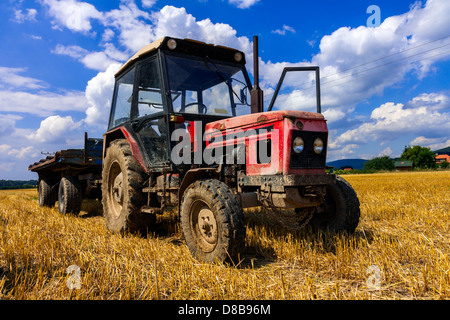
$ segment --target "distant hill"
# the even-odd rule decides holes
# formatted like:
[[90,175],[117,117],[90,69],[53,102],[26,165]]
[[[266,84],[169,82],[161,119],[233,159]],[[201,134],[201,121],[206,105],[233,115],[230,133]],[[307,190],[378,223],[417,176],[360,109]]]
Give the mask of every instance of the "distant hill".
[[447,147],[434,151],[432,151],[436,154],[445,154],[450,155],[450,146],[448,147]]
[[347,167],[352,167],[353,169],[357,169],[362,170],[364,167],[364,163],[368,160],[360,159],[341,159],[343,160],[338,160],[330,162],[327,163],[328,166],[331,166],[336,168]]

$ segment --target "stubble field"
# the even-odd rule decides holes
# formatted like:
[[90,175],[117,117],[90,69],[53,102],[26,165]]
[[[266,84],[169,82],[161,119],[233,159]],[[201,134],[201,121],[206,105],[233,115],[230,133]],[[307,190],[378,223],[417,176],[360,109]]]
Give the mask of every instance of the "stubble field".
[[159,228],[147,236],[113,234],[107,231],[101,213],[101,207],[95,202],[84,202],[80,216],[60,215],[57,208],[39,208],[36,190],[22,190],[0,191],[0,299],[263,299],[450,299],[450,216],[450,171],[433,172],[390,173],[344,176],[355,188],[361,203],[361,220],[355,234],[312,233],[308,230],[294,232],[284,229],[262,209],[246,211],[247,225],[246,248],[239,260],[230,265],[202,264],[193,259],[184,243],[179,225],[175,223],[176,213],[169,212],[159,219]]

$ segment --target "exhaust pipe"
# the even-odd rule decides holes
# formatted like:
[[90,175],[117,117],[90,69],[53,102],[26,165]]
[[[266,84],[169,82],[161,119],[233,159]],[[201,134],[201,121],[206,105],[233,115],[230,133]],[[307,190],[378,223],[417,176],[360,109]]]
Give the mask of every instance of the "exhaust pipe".
[[264,111],[263,102],[263,92],[259,86],[259,68],[258,45],[258,37],[254,35],[253,40],[253,56],[254,78],[254,85],[251,91],[251,113],[260,113]]

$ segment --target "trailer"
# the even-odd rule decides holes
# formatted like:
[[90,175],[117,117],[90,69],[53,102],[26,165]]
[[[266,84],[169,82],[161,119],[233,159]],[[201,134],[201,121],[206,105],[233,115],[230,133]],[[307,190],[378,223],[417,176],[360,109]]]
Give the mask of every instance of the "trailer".
[[81,207],[82,199],[96,199],[101,200],[101,179],[102,163],[103,139],[91,138],[85,132],[84,143],[84,149],[70,149],[57,151],[54,155],[51,155],[32,164],[27,169],[38,174],[38,185],[39,205],[42,207],[53,207],[58,200],[59,213],[70,213],[79,214]]

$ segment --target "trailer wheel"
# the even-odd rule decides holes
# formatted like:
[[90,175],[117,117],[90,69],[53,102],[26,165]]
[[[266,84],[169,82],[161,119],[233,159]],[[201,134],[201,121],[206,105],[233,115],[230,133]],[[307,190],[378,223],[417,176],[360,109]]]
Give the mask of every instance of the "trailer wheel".
[[238,200],[231,189],[226,184],[214,179],[198,180],[187,188],[184,194],[181,206],[181,224],[186,243],[193,256],[201,261],[208,262],[231,260],[235,258],[244,246],[245,234],[245,226],[242,208]]
[[80,183],[76,177],[66,176],[61,179],[59,184],[58,195],[58,206],[60,214],[65,214],[70,213],[77,214],[80,212],[82,199]]
[[336,176],[336,183],[328,186],[325,198],[325,203],[318,208],[311,219],[310,224],[314,229],[329,230],[334,232],[341,231],[354,232],[359,222],[360,214],[360,204],[356,193],[352,186],[344,179],[340,176]]
[[102,197],[103,213],[107,227],[110,231],[117,232],[122,232],[126,231],[135,232],[146,232],[156,220],[156,215],[141,213],[140,210],[144,202],[142,191],[142,186],[145,174],[132,155],[131,149],[128,142],[124,139],[120,139],[112,142],[108,149],[103,165],[102,176]]
[[55,190],[52,189],[52,185],[51,180],[47,178],[43,178],[39,180],[38,188],[38,192],[39,202],[40,207],[53,207],[55,204],[57,195]]

